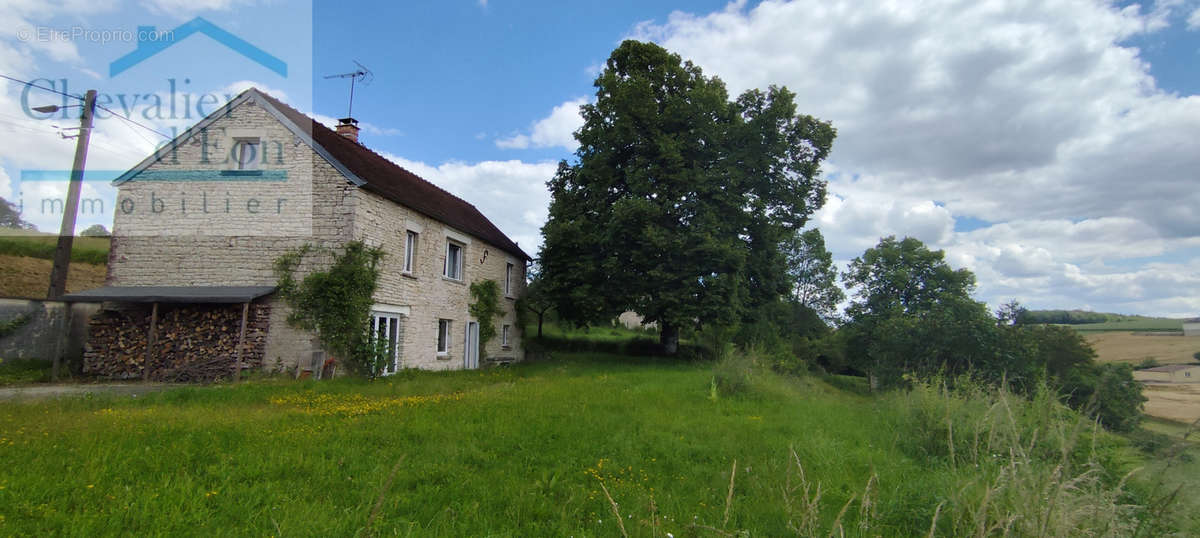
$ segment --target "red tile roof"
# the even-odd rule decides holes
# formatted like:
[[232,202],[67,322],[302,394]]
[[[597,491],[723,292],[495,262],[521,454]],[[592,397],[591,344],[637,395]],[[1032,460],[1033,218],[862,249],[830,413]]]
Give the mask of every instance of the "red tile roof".
[[257,90],[253,90],[275,107],[298,127],[310,133],[314,141],[350,171],[367,183],[361,187],[474,236],[524,260],[531,260],[530,256],[523,251],[476,208],[471,204],[455,196],[358,143],[339,135],[333,130],[275,98]]

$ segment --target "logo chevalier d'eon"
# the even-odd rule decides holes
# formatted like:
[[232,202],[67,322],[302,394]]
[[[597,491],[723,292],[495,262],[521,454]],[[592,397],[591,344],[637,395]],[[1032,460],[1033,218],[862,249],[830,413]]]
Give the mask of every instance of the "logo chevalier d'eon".
[[[303,215],[287,214],[296,196],[305,197],[312,192],[295,192],[301,185],[284,186],[289,176],[284,140],[267,130],[227,120],[246,99],[235,93],[220,95],[177,92],[177,79],[168,79],[169,94],[165,100],[153,94],[127,95],[130,100],[150,98],[143,106],[164,108],[155,117],[190,120],[198,117],[201,121],[159,145],[156,151],[130,170],[111,175],[118,190],[115,211],[127,232],[157,234],[170,229],[186,234],[219,234],[229,232],[229,225],[255,227],[239,229],[239,233],[262,234],[284,233],[300,222],[309,222]],[[199,33],[281,77],[289,76],[286,62],[200,16],[171,30],[160,31],[154,26],[138,26],[136,48],[110,63],[110,77],[115,77]],[[191,152],[187,158],[180,157],[186,150]],[[286,191],[291,200],[278,195]]]

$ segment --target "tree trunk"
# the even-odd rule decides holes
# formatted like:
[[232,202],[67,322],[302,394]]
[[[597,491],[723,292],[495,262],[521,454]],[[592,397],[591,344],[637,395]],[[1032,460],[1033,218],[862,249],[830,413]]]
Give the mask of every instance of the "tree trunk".
[[679,328],[673,324],[668,322],[662,322],[660,334],[660,342],[663,347],[664,351],[667,355],[674,355],[678,352]]
[[544,313],[538,313],[537,339],[541,339],[543,335],[543,325]]

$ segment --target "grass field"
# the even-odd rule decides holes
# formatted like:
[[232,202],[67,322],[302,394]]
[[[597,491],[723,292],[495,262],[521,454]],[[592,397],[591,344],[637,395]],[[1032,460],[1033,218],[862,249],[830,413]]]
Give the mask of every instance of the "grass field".
[[[0,296],[39,298],[45,298],[49,285],[49,278],[53,264],[52,260],[22,256],[0,255]],[[68,293],[104,286],[107,266],[82,263],[72,263],[69,269],[67,287]]]
[[[1046,400],[1041,406],[1016,400],[955,399],[928,389],[879,397],[842,391],[820,381],[754,373],[749,389],[735,395],[718,395],[712,363],[683,363],[605,355],[558,355],[558,360],[487,371],[406,373],[374,382],[346,379],[312,383],[267,379],[235,386],[191,387],[131,399],[97,398],[0,405],[0,534],[90,536],[141,534],[184,535],[621,536],[721,536],[745,529],[758,536],[836,534],[895,536],[927,535],[957,535],[1007,520],[1016,533],[1036,528],[1131,531],[1139,493],[1116,495],[1113,484],[1139,460],[1107,433],[1078,444],[1069,434],[1058,449],[1058,435],[1086,425]],[[1089,472],[1060,456],[1060,448],[1092,446],[1104,467]],[[1052,511],[1027,502],[1035,491],[1051,496]]]
[[1147,359],[1153,359],[1161,364],[1183,364],[1195,362],[1194,354],[1200,351],[1200,337],[1185,337],[1181,335],[1158,335],[1129,332],[1097,332],[1084,334],[1085,338],[1097,352],[1097,360],[1103,362],[1127,362],[1135,365]]
[[[14,256],[24,256],[48,260],[52,260],[56,249],[58,239],[57,235],[28,230],[2,229],[0,233],[0,254]],[[75,237],[72,246],[72,261],[97,265],[106,265],[110,244],[110,239],[106,237]]]
[[1140,318],[1130,320],[1095,323],[1066,325],[1076,330],[1085,333],[1118,331],[1122,332],[1163,331],[1182,331],[1182,320],[1170,318]]

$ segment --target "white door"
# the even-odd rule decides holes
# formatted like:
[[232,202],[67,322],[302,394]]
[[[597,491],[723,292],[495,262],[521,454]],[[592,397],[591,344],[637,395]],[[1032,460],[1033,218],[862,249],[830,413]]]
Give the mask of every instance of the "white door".
[[396,314],[375,312],[372,315],[372,329],[371,334],[375,343],[381,343],[386,349],[387,357],[381,367],[380,375],[391,375],[397,371],[399,360],[399,332],[400,316]]
[[479,366],[478,361],[479,327],[477,322],[468,322],[466,326],[464,344],[464,369],[477,369]]

